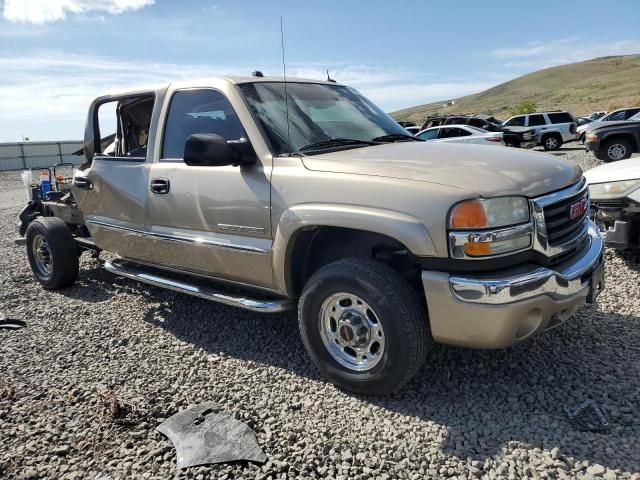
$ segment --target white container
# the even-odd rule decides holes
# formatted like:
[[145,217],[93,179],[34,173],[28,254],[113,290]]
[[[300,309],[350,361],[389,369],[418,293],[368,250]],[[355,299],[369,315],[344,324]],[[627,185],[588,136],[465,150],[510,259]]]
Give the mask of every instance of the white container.
[[33,179],[31,170],[26,170],[21,173],[21,177],[23,182],[25,186],[27,201],[31,201],[32,199],[32,183]]

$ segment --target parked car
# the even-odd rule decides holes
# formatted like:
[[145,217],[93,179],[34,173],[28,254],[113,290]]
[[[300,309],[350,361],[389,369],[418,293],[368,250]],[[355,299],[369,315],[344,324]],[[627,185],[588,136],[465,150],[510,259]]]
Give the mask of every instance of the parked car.
[[605,111],[602,111],[598,112],[593,112],[585,117],[588,118],[592,120],[596,120],[608,114],[610,112]]
[[609,162],[623,160],[628,158],[634,153],[639,152],[640,144],[640,111],[626,120],[614,121],[597,121],[590,124],[585,134],[585,145],[587,150],[593,152],[597,159]]
[[613,111],[604,116],[600,117],[597,121],[603,122],[612,121],[623,121],[629,119],[635,115],[640,112],[640,107],[632,107],[630,108],[625,108]]
[[[26,234],[26,252],[35,277],[45,289],[60,289],[77,281],[80,251],[111,252],[103,265],[111,273],[159,287],[259,312],[297,309],[300,333],[310,357],[327,378],[346,389],[363,394],[386,394],[402,386],[420,369],[432,341],[468,347],[501,348],[516,344],[565,321],[587,302],[593,302],[603,286],[603,242],[587,214],[588,190],[580,168],[554,157],[513,149],[419,141],[354,89],[336,83],[289,78],[285,86],[280,77],[230,77],[188,81],[113,93],[96,98],[89,108],[85,130],[85,162],[74,176],[70,195],[40,195],[34,187],[33,199],[20,214],[20,231]],[[100,109],[115,103],[118,131],[111,154],[104,153]],[[251,321],[228,318],[243,323],[247,345],[268,340],[252,338]]]
[[546,150],[558,150],[565,143],[571,142],[577,140],[577,128],[574,120],[570,113],[566,112],[557,111],[555,112],[544,112],[513,116],[504,122],[504,126],[534,127],[539,139],[539,143]]
[[465,115],[461,116],[448,116],[430,117],[422,124],[422,130],[441,125],[468,125],[482,129],[491,132],[499,132],[503,133],[503,140],[506,146],[521,148],[534,148],[538,143],[538,138],[533,128],[513,127],[505,127],[493,117],[482,115]]
[[577,117],[576,120],[577,129],[576,129],[579,141],[580,140],[583,144],[584,142],[584,135],[590,123],[594,122],[594,120],[587,117]]
[[413,135],[415,135],[420,132],[420,127],[416,126],[406,126],[408,127],[404,127],[406,131]]
[[635,159],[628,159],[609,164],[605,164],[585,172],[585,177],[588,181],[591,200],[591,216],[602,232],[606,245],[613,248],[623,249],[631,245],[640,246],[640,162]]
[[462,143],[485,145],[504,145],[502,132],[491,132],[467,125],[443,125],[441,126],[429,128],[418,133],[416,137],[422,140],[428,141]]

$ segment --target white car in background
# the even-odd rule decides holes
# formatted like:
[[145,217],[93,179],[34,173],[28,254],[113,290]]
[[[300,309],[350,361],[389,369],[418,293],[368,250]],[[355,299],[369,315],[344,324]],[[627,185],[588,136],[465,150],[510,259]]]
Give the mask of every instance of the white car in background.
[[606,111],[596,111],[598,112],[593,112],[586,116],[585,118],[588,118],[592,120],[596,120],[608,114],[610,112]]
[[502,132],[491,132],[472,126],[455,124],[453,125],[443,125],[425,129],[415,135],[416,137],[426,141],[447,142],[486,145],[504,145]]
[[639,245],[640,241],[640,158],[633,158],[605,164],[583,173],[589,185],[591,205],[591,217],[602,232],[606,245],[613,248],[623,249],[631,245]]

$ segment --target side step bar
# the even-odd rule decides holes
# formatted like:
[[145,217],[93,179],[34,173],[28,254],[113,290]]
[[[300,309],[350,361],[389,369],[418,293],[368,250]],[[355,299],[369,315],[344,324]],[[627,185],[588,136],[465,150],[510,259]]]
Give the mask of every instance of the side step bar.
[[235,296],[206,287],[192,284],[165,277],[146,271],[140,266],[122,259],[105,260],[104,268],[111,273],[155,286],[217,302],[258,312],[275,313],[296,309],[296,302],[289,299],[256,300],[240,296]]

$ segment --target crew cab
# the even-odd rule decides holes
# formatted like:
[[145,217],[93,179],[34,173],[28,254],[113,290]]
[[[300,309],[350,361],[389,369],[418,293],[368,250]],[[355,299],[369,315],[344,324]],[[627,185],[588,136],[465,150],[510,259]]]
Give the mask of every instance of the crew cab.
[[585,132],[585,146],[588,151],[592,151],[598,159],[608,162],[623,160],[630,158],[633,153],[640,152],[640,111],[626,120],[616,121],[597,121],[591,123]]
[[[48,290],[71,286],[79,275],[79,256],[84,250],[103,257],[105,268],[116,275],[202,298],[264,313],[297,309],[301,337],[312,360],[328,379],[343,388],[363,394],[385,394],[398,389],[417,373],[432,342],[476,348],[504,348],[563,323],[587,302],[593,302],[604,286],[602,244],[598,229],[588,218],[589,191],[579,168],[552,156],[497,147],[425,142],[416,139],[356,90],[333,82],[262,77],[229,77],[187,81],[114,93],[96,98],[89,107],[83,152],[86,161],[75,175],[70,194],[35,197],[20,214],[20,229],[26,233],[27,255],[36,279]],[[115,135],[102,124],[100,111],[113,106],[117,120]]]

